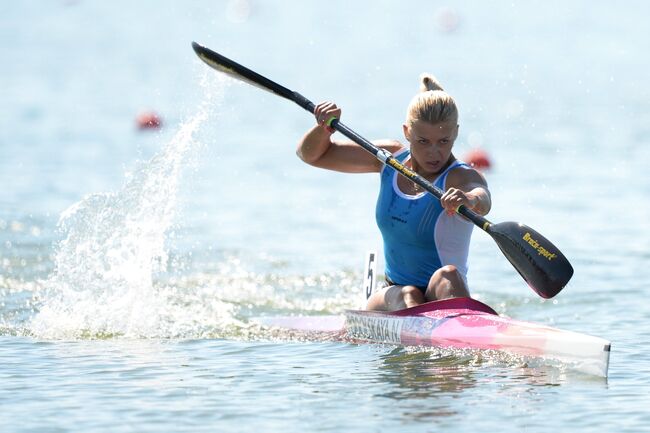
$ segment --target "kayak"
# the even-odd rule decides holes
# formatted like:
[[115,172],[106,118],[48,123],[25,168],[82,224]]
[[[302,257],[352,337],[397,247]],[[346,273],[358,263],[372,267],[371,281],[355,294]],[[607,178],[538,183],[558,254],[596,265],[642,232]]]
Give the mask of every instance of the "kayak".
[[349,310],[337,316],[267,317],[259,320],[262,325],[307,332],[333,333],[357,340],[379,343],[409,346],[494,350],[522,356],[559,361],[576,370],[607,378],[611,343],[601,338],[500,316],[490,306],[470,298],[453,298],[445,300],[429,302],[412,308],[391,312],[359,310]]

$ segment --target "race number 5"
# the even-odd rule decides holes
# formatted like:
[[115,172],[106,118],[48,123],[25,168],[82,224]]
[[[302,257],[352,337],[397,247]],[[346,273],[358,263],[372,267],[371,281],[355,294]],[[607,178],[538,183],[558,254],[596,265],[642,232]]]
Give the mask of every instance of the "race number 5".
[[376,252],[371,251],[366,254],[366,260],[364,274],[364,288],[366,300],[370,297],[375,289],[376,285]]

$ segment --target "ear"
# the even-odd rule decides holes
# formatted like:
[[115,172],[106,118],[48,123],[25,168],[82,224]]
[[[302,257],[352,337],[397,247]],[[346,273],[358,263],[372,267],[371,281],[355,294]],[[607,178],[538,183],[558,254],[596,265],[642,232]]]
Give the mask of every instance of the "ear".
[[409,143],[411,142],[410,135],[410,128],[405,124],[403,124],[403,132],[406,139]]

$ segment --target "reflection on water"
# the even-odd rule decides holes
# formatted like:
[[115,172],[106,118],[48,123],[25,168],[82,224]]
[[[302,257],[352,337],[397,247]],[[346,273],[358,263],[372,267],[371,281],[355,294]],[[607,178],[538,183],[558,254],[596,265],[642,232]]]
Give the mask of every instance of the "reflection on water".
[[439,350],[424,350],[398,347],[381,357],[383,362],[380,370],[386,379],[404,389],[397,389],[386,396],[390,398],[400,399],[405,398],[425,398],[457,393],[475,385],[473,367],[479,362],[478,357],[468,353],[445,353]]
[[603,378],[575,373],[562,364],[520,357],[496,351],[487,351],[432,348],[428,349],[396,347],[379,356],[381,361],[377,366],[377,374],[383,383],[393,385],[384,388],[377,396],[397,403],[402,417],[414,420],[443,422],[465,413],[466,409],[458,406],[457,399],[468,393],[466,399],[475,400],[477,395],[484,395],[486,400],[516,402],[520,410],[534,411],[549,398],[549,391],[541,392],[540,388],[548,389],[573,383],[591,387],[607,387],[607,381]]

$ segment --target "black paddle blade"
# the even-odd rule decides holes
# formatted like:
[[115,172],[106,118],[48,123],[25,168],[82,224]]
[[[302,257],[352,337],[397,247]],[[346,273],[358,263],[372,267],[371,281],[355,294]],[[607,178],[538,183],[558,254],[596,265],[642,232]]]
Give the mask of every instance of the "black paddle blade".
[[218,71],[228,75],[232,78],[242,81],[266,91],[271,92],[285,98],[292,100],[294,99],[294,92],[280,85],[236,62],[195,42],[192,42],[192,48],[200,59],[209,66]]
[[549,241],[536,231],[525,225],[512,222],[506,222],[490,225],[486,230],[496,242],[502,252],[533,290],[542,297],[547,299],[553,297],[563,289],[573,275],[573,268],[563,254]]

